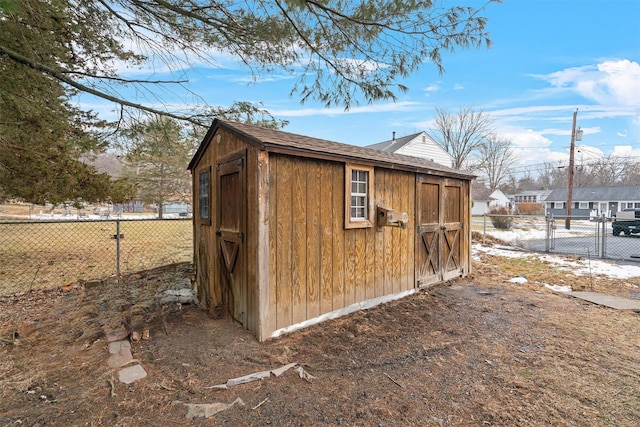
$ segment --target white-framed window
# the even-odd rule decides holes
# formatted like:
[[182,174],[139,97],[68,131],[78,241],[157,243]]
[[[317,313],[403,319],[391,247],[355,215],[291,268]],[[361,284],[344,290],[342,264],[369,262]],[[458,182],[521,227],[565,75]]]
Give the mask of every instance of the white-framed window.
[[563,209],[564,207],[564,202],[553,202],[553,208],[556,209]]
[[640,202],[635,202],[634,204],[634,208],[638,209],[639,207],[640,209]]
[[589,202],[579,202],[578,207],[580,209],[589,209]]
[[373,192],[374,170],[373,166],[350,164],[345,164],[345,228],[364,228],[373,226]]

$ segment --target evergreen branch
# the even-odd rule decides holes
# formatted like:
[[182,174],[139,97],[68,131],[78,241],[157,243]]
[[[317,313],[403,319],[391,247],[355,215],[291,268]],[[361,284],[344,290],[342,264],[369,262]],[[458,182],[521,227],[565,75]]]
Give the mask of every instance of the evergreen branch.
[[143,111],[173,118],[181,121],[185,121],[199,126],[206,127],[206,125],[190,117],[179,115],[166,111],[159,110],[139,103],[135,103],[103,92],[78,82],[70,78],[66,74],[73,73],[68,70],[57,70],[32,60],[0,45],[0,53],[19,63],[27,66],[35,70],[46,74],[78,90],[121,105],[131,107]]

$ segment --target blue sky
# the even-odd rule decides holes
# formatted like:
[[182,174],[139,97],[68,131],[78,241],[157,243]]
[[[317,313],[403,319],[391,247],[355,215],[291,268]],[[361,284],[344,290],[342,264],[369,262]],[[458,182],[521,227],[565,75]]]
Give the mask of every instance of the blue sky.
[[[461,50],[444,57],[445,74],[439,75],[435,67],[428,62],[403,83],[411,89],[394,103],[385,101],[357,106],[346,112],[341,108],[327,109],[313,103],[302,104],[288,96],[296,76],[263,75],[253,84],[249,72],[229,58],[219,62],[217,68],[193,68],[190,77],[190,87],[212,105],[227,105],[234,101],[258,101],[276,117],[290,122],[285,131],[356,145],[367,145],[390,139],[395,130],[397,137],[429,129],[437,106],[453,112],[467,105],[492,115],[497,133],[515,143],[518,160],[517,172],[533,169],[545,162],[568,162],[573,111],[578,110],[578,124],[584,132],[576,158],[585,162],[606,155],[615,154],[640,158],[640,0],[506,0],[501,4],[490,4],[484,13],[489,19],[488,28],[494,45],[488,49]],[[479,6],[486,2],[478,0],[458,0],[450,4]]]

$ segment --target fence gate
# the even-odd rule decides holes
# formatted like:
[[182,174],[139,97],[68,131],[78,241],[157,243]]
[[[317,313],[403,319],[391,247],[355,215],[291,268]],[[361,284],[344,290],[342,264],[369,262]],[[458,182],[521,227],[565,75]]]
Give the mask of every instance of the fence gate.
[[556,218],[552,215],[546,216],[545,252],[550,252],[570,254],[574,254],[606,258],[607,254],[607,220],[604,214],[599,218],[594,221],[589,221],[590,218],[576,217],[571,218],[569,231],[565,232],[565,218],[562,224],[557,223],[558,218]]

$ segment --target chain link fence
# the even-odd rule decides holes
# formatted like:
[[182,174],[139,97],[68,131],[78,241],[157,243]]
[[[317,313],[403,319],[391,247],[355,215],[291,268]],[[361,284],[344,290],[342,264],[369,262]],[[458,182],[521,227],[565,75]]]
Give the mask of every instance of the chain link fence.
[[49,289],[85,281],[95,280],[177,263],[191,263],[193,259],[193,240],[192,221],[188,218],[170,219],[127,219],[28,221],[0,222],[0,295],[39,289]]
[[606,259],[632,261],[640,262],[640,234],[614,233],[611,219],[604,216],[594,218],[573,216],[569,218],[565,217],[517,215],[495,215],[490,214],[480,217],[474,217],[472,221],[473,229],[477,231],[482,230],[483,242],[492,237],[502,240],[508,243],[525,249],[539,252],[569,254]]

